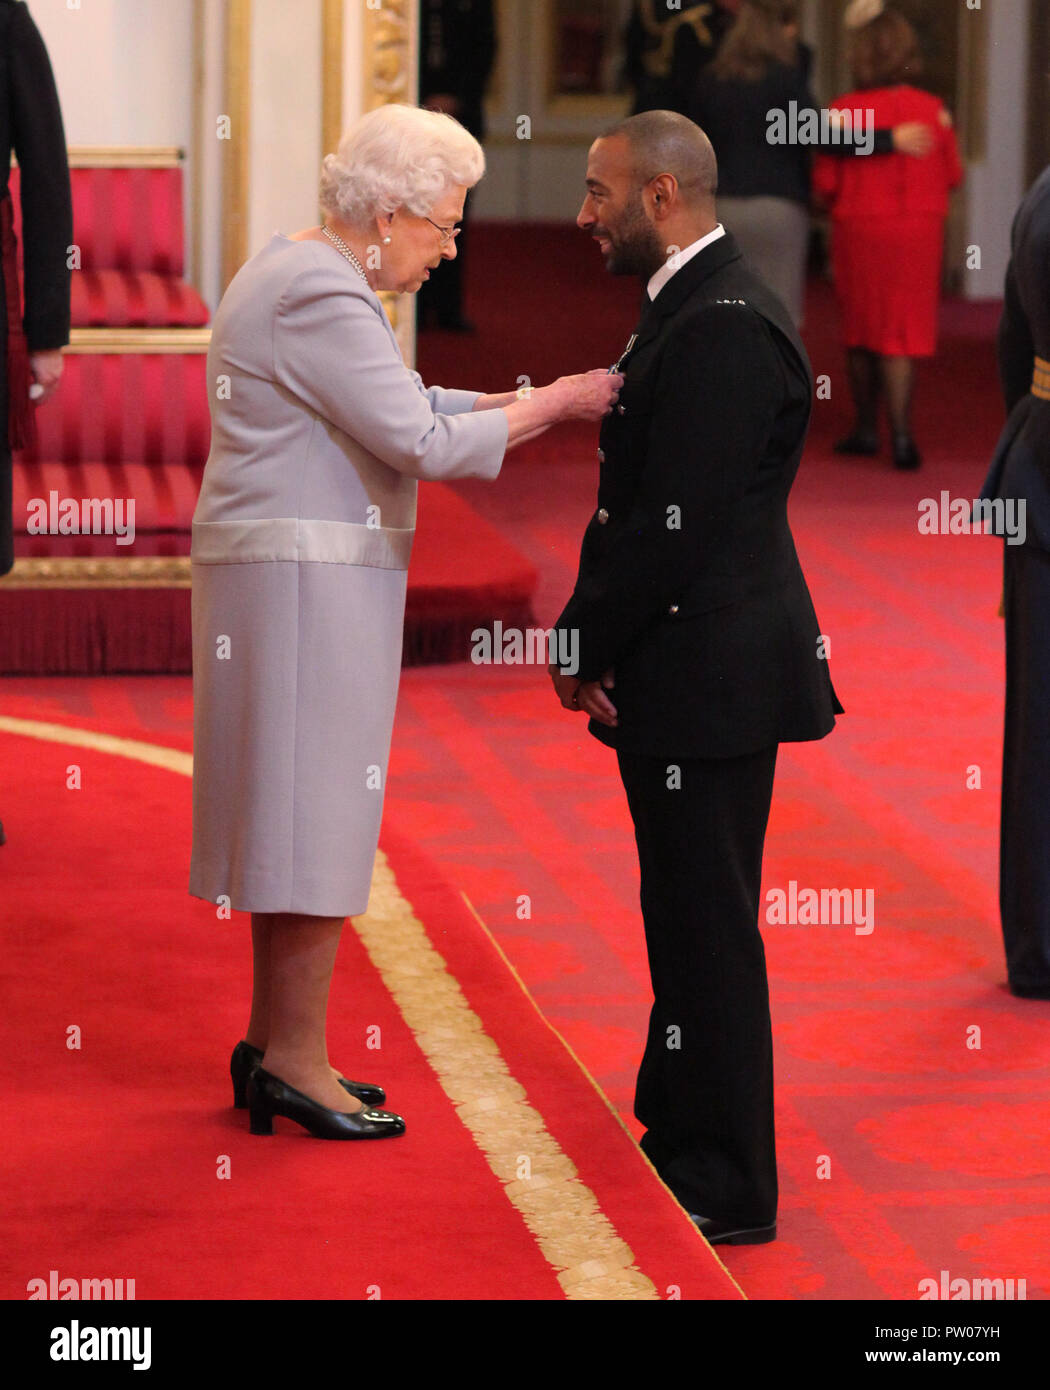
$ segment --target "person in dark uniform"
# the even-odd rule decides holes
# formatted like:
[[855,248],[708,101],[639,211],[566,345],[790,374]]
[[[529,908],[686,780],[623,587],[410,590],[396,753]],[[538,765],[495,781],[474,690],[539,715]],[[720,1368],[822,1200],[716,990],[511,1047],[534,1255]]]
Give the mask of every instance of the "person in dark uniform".
[[624,36],[626,56],[625,77],[635,94],[632,115],[655,109],[668,109],[686,114],[698,74],[715,53],[724,35],[733,24],[735,7],[726,0],[685,0],[673,6],[664,0],[636,0]]
[[[454,117],[482,143],[485,135],[484,94],[496,53],[495,23],[492,0],[421,0],[420,15],[419,105]],[[420,327],[435,321],[439,329],[469,333],[474,327],[463,314],[463,281],[471,194],[468,195],[457,243],[457,258],[445,263],[417,295]]]
[[1008,417],[981,494],[984,499],[1002,499],[1024,507],[1024,543],[1004,543],[1004,602],[1006,653],[1006,694],[1001,802],[1000,909],[1010,991],[1018,997],[1050,999],[1050,638],[1050,246],[1050,166],[1030,189],[1015,217],[997,347],[1000,376]]
[[786,309],[746,267],[735,242],[716,220],[716,157],[704,132],[677,112],[648,112],[621,122],[592,145],[579,226],[597,239],[611,273],[637,275],[646,287],[645,308],[617,368],[626,376],[619,403],[600,429],[598,507],[585,532],[575,590],[555,625],[559,652],[577,651],[578,671],[550,670],[562,706],[588,714],[591,734],[616,751],[636,834],[641,873],[641,900],[654,1000],[634,1111],[647,1130],[641,1145],[670,1189],[712,1243],[762,1243],[775,1238],[777,1205],[771,1029],[764,952],[758,921],[762,856],[779,743],[823,739],[841,711],[829,676],[825,646],[787,522],[787,502],[808,431],[813,382],[806,353]]
[[[12,451],[33,441],[32,400],[39,405],[57,389],[62,370],[61,348],[68,342],[70,321],[70,273],[66,262],[73,237],[70,182],[61,112],[48,55],[37,28],[22,0],[0,0],[0,167],[0,232],[2,236],[4,313],[0,318],[0,576],[13,568]],[[20,173],[24,276],[24,314],[20,300],[12,202],[8,187],[12,151],[17,157]],[[0,845],[5,838],[0,825]]]

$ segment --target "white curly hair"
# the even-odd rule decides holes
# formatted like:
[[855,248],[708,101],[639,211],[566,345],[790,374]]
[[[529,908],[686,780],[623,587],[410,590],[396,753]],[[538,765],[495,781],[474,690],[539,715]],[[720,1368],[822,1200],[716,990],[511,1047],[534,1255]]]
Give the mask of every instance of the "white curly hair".
[[402,206],[415,216],[426,216],[446,190],[454,186],[473,187],[484,174],[485,160],[480,144],[459,122],[447,115],[401,104],[385,104],[360,117],[345,133],[336,152],[323,160],[320,187],[320,204],[324,212],[359,228],[367,225],[379,214],[389,215]]

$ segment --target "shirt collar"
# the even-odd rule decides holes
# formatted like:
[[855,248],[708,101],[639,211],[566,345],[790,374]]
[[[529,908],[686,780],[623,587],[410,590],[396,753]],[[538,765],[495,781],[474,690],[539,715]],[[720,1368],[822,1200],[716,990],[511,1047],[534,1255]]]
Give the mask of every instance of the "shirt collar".
[[724,225],[719,224],[713,231],[668,258],[662,266],[655,273],[648,282],[647,291],[650,301],[654,300],[662,289],[678,270],[708,245],[725,235]]

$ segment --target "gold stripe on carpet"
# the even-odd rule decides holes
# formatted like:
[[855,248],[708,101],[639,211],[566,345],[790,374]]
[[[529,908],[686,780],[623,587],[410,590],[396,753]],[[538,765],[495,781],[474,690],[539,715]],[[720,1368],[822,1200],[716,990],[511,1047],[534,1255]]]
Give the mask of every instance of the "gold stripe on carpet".
[[[352,923],[445,1091],[533,1236],[570,1300],[657,1300],[661,1297],[652,1281],[634,1266],[633,1252],[620,1238],[567,1155],[563,1153],[512,1074],[400,890],[383,853],[377,856],[368,911]],[[518,1177],[524,1158],[528,1160],[529,1177]]]
[[192,755],[181,750],[79,728],[0,715],[0,732],[86,748],[142,762],[188,776],[192,775]]
[[[661,1300],[653,1281],[635,1267],[633,1252],[620,1237],[518,1083],[399,888],[383,852],[377,854],[368,912],[351,922],[443,1088],[547,1260],[569,1300]],[[184,775],[192,775],[192,755],[181,750],[87,730],[0,715],[0,732],[81,747],[137,760]],[[527,1158],[529,1176],[519,1176]]]
[[[466,894],[460,890],[463,901],[500,958],[527,1001],[534,1010],[541,1025],[551,1032],[570,1056],[582,1075],[590,1085],[609,1113],[611,1117],[634,1144],[634,1137],[620,1115],[570,1044],[543,1013],[530,992],[525,982]],[[727,1279],[737,1291],[742,1299],[747,1299],[747,1295],[718,1256],[717,1252],[711,1246],[711,1255]],[[644,1151],[639,1150],[644,1161],[651,1170],[654,1182],[666,1186]],[[681,1219],[689,1224],[691,1230],[696,1229],[684,1208],[680,1208]]]

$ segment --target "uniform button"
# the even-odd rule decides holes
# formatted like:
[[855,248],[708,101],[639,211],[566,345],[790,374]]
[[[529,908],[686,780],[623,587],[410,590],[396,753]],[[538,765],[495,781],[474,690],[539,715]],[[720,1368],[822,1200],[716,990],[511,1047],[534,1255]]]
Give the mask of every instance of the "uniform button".
[[676,604],[672,604],[668,611],[670,615],[676,615],[679,611],[679,606]]
[[604,452],[601,448],[597,452],[597,458],[600,463],[604,463],[606,457]]
[[597,513],[597,519],[600,524],[604,525],[608,522],[609,514],[605,508],[600,508]]

